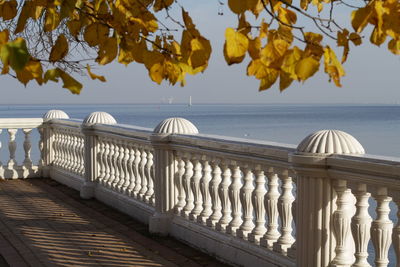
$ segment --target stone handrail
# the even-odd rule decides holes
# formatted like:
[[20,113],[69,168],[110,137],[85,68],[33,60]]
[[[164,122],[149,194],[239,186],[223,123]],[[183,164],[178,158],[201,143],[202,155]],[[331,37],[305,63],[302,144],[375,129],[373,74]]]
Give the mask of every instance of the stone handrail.
[[[42,118],[20,118],[16,119],[12,118],[0,118],[0,135],[5,128],[8,135],[8,145],[9,157],[7,161],[3,163],[0,161],[0,179],[21,178],[34,177],[38,176],[38,162],[34,163],[31,158],[31,151],[32,147],[31,140],[31,134],[32,130],[37,128],[42,124],[43,120]],[[23,148],[24,158],[23,162],[18,163],[16,159],[16,153],[20,145]],[[16,137],[19,132],[22,132],[24,136],[24,140],[22,144],[18,145]],[[0,148],[3,146],[0,140]]]
[[[228,137],[199,134],[197,128],[187,120],[176,118],[164,120],[154,129],[118,124],[112,116],[103,112],[92,113],[84,121],[68,119],[66,113],[51,111],[40,127],[42,159],[38,167],[42,174],[79,190],[83,198],[94,197],[124,212],[149,225],[150,232],[174,236],[231,264],[245,266],[369,266],[368,257],[372,257],[376,266],[389,266],[389,249],[392,245],[397,256],[390,257],[390,265],[400,265],[400,221],[395,218],[400,216],[400,209],[394,215],[394,207],[400,205],[400,158],[386,158],[364,154],[363,148],[352,136],[340,131],[319,131],[305,138],[298,146]],[[367,247],[371,238],[375,255],[369,255],[371,249]],[[375,215],[368,207],[376,203]]]

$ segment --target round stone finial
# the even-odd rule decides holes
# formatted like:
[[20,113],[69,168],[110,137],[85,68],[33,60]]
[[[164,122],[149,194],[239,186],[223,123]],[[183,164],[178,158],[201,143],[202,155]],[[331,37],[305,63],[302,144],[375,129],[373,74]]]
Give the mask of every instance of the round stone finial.
[[84,124],[97,124],[95,123],[104,124],[116,124],[117,122],[114,118],[114,117],[109,114],[105,112],[96,111],[98,112],[93,112],[86,117],[83,121]]
[[52,119],[69,119],[69,117],[64,111],[60,110],[49,110],[43,115],[43,119],[46,121]]
[[332,154],[364,154],[365,152],[362,146],[354,137],[347,133],[339,130],[322,130],[314,133],[308,136],[299,144],[297,148],[297,152],[304,153]]
[[183,118],[175,117],[173,118],[169,118],[164,120],[158,124],[155,128],[153,132],[155,133],[162,134],[198,134],[199,132],[195,125],[188,120]]

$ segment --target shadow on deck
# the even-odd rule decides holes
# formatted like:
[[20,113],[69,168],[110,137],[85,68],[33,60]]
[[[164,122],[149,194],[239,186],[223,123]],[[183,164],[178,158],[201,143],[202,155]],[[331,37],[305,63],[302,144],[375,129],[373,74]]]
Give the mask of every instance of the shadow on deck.
[[147,231],[148,227],[121,213],[95,200],[81,200],[78,192],[49,179],[30,179],[28,180],[12,180],[0,181],[0,255],[0,266],[101,266],[225,266],[213,258],[187,246],[172,238],[167,238],[152,236]]

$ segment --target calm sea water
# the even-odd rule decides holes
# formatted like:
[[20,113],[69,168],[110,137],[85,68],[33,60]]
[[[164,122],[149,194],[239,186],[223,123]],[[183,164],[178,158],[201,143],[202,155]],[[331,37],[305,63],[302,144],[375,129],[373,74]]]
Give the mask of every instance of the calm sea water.
[[93,111],[105,111],[111,114],[121,123],[153,128],[162,120],[169,117],[177,116],[187,118],[195,124],[201,133],[206,133],[253,139],[258,139],[291,144],[297,144],[305,137],[312,132],[323,129],[337,129],[345,131],[357,138],[364,147],[367,153],[388,156],[400,157],[400,105],[194,105],[190,107],[186,105],[159,105],[155,104],[143,105],[125,105],[16,105],[12,106],[0,105],[0,117],[41,117],[48,109],[61,109],[68,113],[71,118],[83,118]]

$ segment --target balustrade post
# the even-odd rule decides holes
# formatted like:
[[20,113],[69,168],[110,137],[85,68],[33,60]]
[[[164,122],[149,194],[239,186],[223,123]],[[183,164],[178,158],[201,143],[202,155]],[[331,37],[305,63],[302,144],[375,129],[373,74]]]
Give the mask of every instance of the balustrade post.
[[53,145],[54,141],[54,135],[53,130],[51,124],[51,119],[69,119],[69,117],[64,111],[60,110],[50,110],[43,115],[43,120],[44,120],[42,125],[38,127],[41,139],[39,143],[39,147],[41,155],[40,164],[41,169],[42,167],[42,176],[47,178],[50,177],[50,169],[53,163],[54,159],[54,149]]
[[149,225],[149,232],[156,233],[162,235],[168,235],[170,224],[174,211],[175,206],[178,202],[178,189],[175,183],[175,178],[179,173],[178,162],[174,152],[170,145],[170,141],[169,136],[172,134],[197,134],[198,132],[197,128],[190,122],[182,118],[170,118],[163,121],[154,129],[153,134],[150,138],[152,144],[154,148],[154,163],[155,173],[154,182],[155,204],[155,214],[150,218]]
[[84,161],[85,171],[84,176],[85,180],[81,187],[80,192],[81,198],[86,199],[94,198],[95,183],[98,176],[98,163],[97,159],[98,153],[98,137],[93,126],[96,124],[116,124],[116,120],[109,114],[104,112],[93,112],[87,116],[84,120],[82,124],[82,132],[84,135]]
[[[336,243],[338,238],[339,246],[348,246],[347,242],[351,242],[351,238],[341,239],[340,233],[336,232],[335,238],[333,226],[334,222],[333,213],[336,209],[336,193],[333,187],[333,183],[328,174],[327,169],[327,159],[333,154],[363,154],[364,150],[358,141],[350,135],[341,131],[333,130],[325,130],[316,132],[308,136],[298,145],[297,150],[291,157],[294,170],[297,174],[296,227],[296,256],[297,266],[303,267],[310,266],[320,267],[321,266],[329,266],[333,264],[337,266],[347,266],[347,261],[340,265],[338,261],[334,263]],[[341,187],[337,187],[342,191],[339,202],[341,206],[335,217],[337,222],[335,226],[338,230],[348,226],[348,234],[351,235],[350,226],[350,211],[347,207],[351,204],[346,197],[347,191]],[[340,224],[340,215],[347,215],[348,220]],[[340,247],[338,251],[343,251]]]

